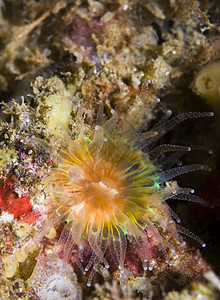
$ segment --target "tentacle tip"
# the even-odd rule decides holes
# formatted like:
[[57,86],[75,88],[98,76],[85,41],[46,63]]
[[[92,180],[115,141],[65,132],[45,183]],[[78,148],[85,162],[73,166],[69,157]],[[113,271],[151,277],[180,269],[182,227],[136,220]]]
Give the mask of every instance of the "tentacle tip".
[[209,155],[212,155],[213,154],[213,150],[211,149],[209,149],[208,152]]
[[120,266],[117,268],[119,269],[121,274],[125,273],[124,272],[124,268]]

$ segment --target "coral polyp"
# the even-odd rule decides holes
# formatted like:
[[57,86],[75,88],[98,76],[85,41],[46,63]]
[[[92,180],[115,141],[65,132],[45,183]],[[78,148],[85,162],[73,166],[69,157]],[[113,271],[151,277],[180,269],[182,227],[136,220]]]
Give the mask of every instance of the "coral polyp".
[[[117,267],[123,272],[126,259],[126,251],[128,242],[134,246],[145,270],[152,269],[150,264],[152,256],[152,244],[157,245],[166,256],[168,248],[174,253],[174,247],[161,231],[169,232],[174,239],[179,240],[178,234],[171,218],[172,211],[165,201],[170,198],[197,201],[201,201],[193,196],[190,189],[179,188],[175,182],[169,182],[170,178],[192,171],[209,169],[202,165],[192,165],[174,168],[164,171],[160,170],[162,166],[157,166],[156,158],[166,151],[190,151],[189,147],[169,145],[158,146],[149,152],[143,152],[139,144],[143,144],[150,149],[166,130],[161,130],[161,125],[156,126],[152,131],[141,134],[121,131],[116,124],[119,117],[114,113],[113,117],[102,126],[96,125],[92,139],[82,134],[74,140],[65,135],[65,144],[58,156],[59,163],[57,168],[53,169],[51,175],[45,180],[51,190],[51,195],[48,201],[52,212],[56,212],[58,219],[67,222],[60,237],[60,243],[65,243],[64,258],[68,261],[73,248],[77,245],[80,252],[90,248],[91,256],[87,266],[86,271],[93,265],[95,270],[100,269],[103,263],[108,270],[109,264],[107,259],[109,251]],[[186,113],[165,122],[162,127],[168,130],[185,119],[212,115],[209,113]],[[154,157],[153,164],[150,160]]]
[[[151,196],[155,194],[160,188],[156,181],[157,176],[155,172],[155,168],[141,151],[135,149],[118,133],[112,136],[105,137],[102,127],[96,126],[96,137],[92,142],[82,136],[74,141],[69,141],[68,152],[62,151],[59,156],[60,162],[59,166],[53,173],[50,179],[55,185],[52,197],[52,205],[56,210],[59,215],[72,224],[71,226],[73,242],[80,246],[82,238],[88,240],[90,245],[94,252],[99,258],[103,256],[103,244],[118,242],[125,244],[125,234],[132,235],[136,237],[145,236],[144,231],[151,219],[156,219],[150,207],[152,201]],[[155,207],[162,210],[161,201],[155,201]],[[124,253],[121,252],[119,264],[123,266],[123,259]]]

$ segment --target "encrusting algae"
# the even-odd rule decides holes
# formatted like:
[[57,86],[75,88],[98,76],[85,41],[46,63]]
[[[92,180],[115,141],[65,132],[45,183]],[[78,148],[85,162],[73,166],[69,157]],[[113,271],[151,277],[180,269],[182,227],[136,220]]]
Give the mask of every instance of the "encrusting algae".
[[[7,299],[156,299],[171,299],[191,292],[194,288],[202,292],[205,280],[203,274],[211,269],[198,250],[183,239],[184,234],[205,247],[205,243],[185,227],[179,226],[180,220],[167,200],[185,200],[211,206],[204,200],[195,194],[192,188],[181,188],[175,180],[180,175],[197,171],[201,174],[211,170],[203,159],[206,153],[200,155],[201,163],[182,163],[181,156],[197,147],[187,145],[189,136],[193,137],[193,145],[202,139],[193,136],[193,130],[200,132],[200,124],[207,121],[200,118],[213,116],[212,109],[218,114],[217,100],[218,94],[218,60],[207,59],[208,53],[205,47],[206,33],[219,31],[203,11],[218,7],[217,3],[208,4],[204,1],[142,1],[138,0],[96,1],[23,1],[22,5],[12,1],[0,1],[0,88],[2,100],[0,131],[0,258],[0,299]],[[175,127],[184,135],[178,139],[172,133]],[[218,291],[213,291],[207,284],[209,295],[218,295]],[[186,286],[194,280],[199,280],[190,289]],[[205,52],[206,65],[201,64]],[[173,118],[169,106],[175,109]],[[184,129],[188,122],[191,130]],[[202,130],[202,136],[208,131]],[[207,144],[211,141],[208,135]]]

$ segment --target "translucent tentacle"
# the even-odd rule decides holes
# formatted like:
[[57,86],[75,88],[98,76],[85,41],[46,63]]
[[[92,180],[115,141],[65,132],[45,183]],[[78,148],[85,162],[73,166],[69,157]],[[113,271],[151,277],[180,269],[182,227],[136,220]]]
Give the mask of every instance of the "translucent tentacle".
[[97,155],[101,150],[103,146],[104,138],[104,134],[103,129],[102,127],[97,125],[95,128],[95,131],[94,136],[92,141],[89,145],[88,148],[91,154],[93,155]]
[[97,232],[97,234],[96,235],[90,232],[89,231],[88,238],[88,239],[90,246],[94,252],[97,257],[98,257],[100,262],[104,263],[105,267],[108,268],[109,268],[109,265],[107,261],[104,256],[104,255],[106,251],[107,245],[107,241],[102,239],[101,236],[101,232]]
[[167,121],[168,121],[172,114],[172,110],[169,110],[169,109],[165,112],[164,113],[164,114],[159,120],[153,127],[152,129],[155,130],[162,127],[164,123],[165,125]]
[[159,177],[158,181],[159,183],[163,183],[170,180],[171,179],[175,177],[186,173],[193,172],[199,170],[210,171],[212,170],[208,167],[204,165],[196,164],[191,164],[193,165],[189,165],[180,167],[173,168],[169,170],[167,170],[156,175],[160,176]]
[[202,204],[208,207],[211,207],[211,205],[206,201],[202,198],[198,196],[190,194],[177,194],[179,195],[175,195],[170,199],[183,200],[187,201],[196,202]]
[[118,230],[120,234],[120,238],[118,238],[115,240],[111,240],[110,243],[109,247],[111,250],[111,254],[114,261],[116,265],[121,270],[125,269],[124,268],[124,265],[125,255],[127,247],[127,239],[122,230],[118,227],[117,230]]
[[63,244],[65,244],[67,240],[70,233],[70,227],[69,229],[67,225],[70,225],[68,224],[67,224],[62,231],[60,235],[56,246],[55,246],[53,251],[56,253],[60,252],[62,248]]
[[117,113],[115,112],[114,111],[112,118],[109,119],[103,126],[104,134],[107,136],[112,133],[112,131],[116,129],[116,124],[117,126],[118,120],[119,118]]
[[162,155],[156,162],[155,160],[155,164],[159,166],[161,169],[166,170],[170,169],[174,164],[178,164],[180,162],[180,158],[187,152],[183,151],[185,152],[180,151],[182,152],[177,152],[173,153],[167,157]]
[[181,221],[179,217],[177,215],[170,207],[166,202],[166,204],[167,206],[170,214],[173,219],[178,223],[182,222]]
[[160,133],[149,141],[149,145],[151,149],[156,142],[157,141],[164,135],[169,131],[180,123],[188,119],[204,117],[209,117],[214,115],[214,113],[212,112],[188,112],[181,114],[169,120],[164,123],[164,122],[158,124],[152,128],[153,131],[157,131]]
[[102,275],[104,279],[107,279],[109,276],[110,275],[108,269],[107,269],[100,264],[101,263],[96,263],[93,268],[93,269],[101,275]]
[[150,151],[149,155],[152,160],[156,159],[164,153],[166,152],[173,151],[181,151],[186,152],[191,151],[191,148],[189,147],[176,145],[164,144],[159,146],[158,146],[154,148],[154,149]]
[[97,256],[92,255],[92,257],[90,259],[89,263],[85,269],[87,272],[92,265],[93,265],[93,267],[89,275],[87,283],[87,286],[90,287],[91,285],[92,280],[96,272],[97,272],[102,275],[105,279],[109,277],[109,273],[106,268],[101,265]]
[[179,225],[176,225],[176,227],[179,233],[185,234],[186,235],[190,237],[202,245],[202,247],[206,247],[206,245],[203,241],[202,239],[201,239],[193,233],[187,229]]
[[143,142],[151,138],[156,136],[157,134],[158,136],[158,132],[156,131],[147,131],[149,132],[137,133],[128,133],[128,139],[133,143]]
[[96,272],[97,271],[93,268],[90,273],[88,278],[87,285],[89,288],[91,286],[92,280]]
[[134,237],[134,241],[132,243],[133,247],[139,249],[138,254],[138,255],[142,262],[143,268],[145,270],[147,270],[147,262],[149,262],[151,257],[148,240],[145,232],[145,236],[144,240],[142,237]]
[[69,229],[66,230],[69,230],[68,238],[67,238],[64,248],[64,255],[63,259],[68,263],[72,252],[72,250],[74,246],[74,242],[72,238],[71,227],[72,226],[68,224],[65,226]]
[[95,253],[93,252],[86,267],[85,268],[86,273],[87,272],[97,260],[97,257]]
[[103,120],[104,110],[103,103],[101,100],[99,103],[99,107],[97,115],[97,124],[101,126],[103,125]]
[[158,243],[159,244],[162,251],[165,257],[167,257],[167,254],[166,247],[170,249],[172,250],[170,251],[175,251],[175,250],[172,244],[171,244],[166,240],[162,237],[154,225],[148,222],[147,231],[148,229],[150,233],[151,233],[154,238]]

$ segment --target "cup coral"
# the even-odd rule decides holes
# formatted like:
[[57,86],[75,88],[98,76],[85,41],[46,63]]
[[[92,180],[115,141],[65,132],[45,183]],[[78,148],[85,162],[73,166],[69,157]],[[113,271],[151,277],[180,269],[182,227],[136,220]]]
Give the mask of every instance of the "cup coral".
[[[82,134],[77,139],[73,140],[69,137],[65,137],[67,146],[59,153],[59,166],[53,170],[51,175],[46,181],[52,189],[50,200],[51,209],[56,212],[60,219],[67,222],[59,241],[65,244],[64,254],[67,261],[75,244],[82,250],[89,245],[92,252],[86,271],[94,264],[96,270],[98,265],[104,264],[105,268],[109,268],[109,264],[105,256],[108,250],[119,269],[123,272],[128,239],[139,249],[138,254],[145,271],[151,259],[151,252],[149,239],[153,239],[160,247],[164,254],[169,249],[175,251],[173,246],[160,233],[159,227],[168,231],[176,238],[180,238],[173,224],[170,214],[174,215],[165,201],[170,198],[189,200],[203,202],[200,198],[192,195],[192,190],[180,188],[175,183],[169,183],[170,179],[181,174],[198,170],[209,170],[209,168],[198,164],[172,168],[164,171],[162,162],[157,167],[157,161],[161,154],[168,151],[175,151],[179,152],[190,151],[189,147],[170,145],[162,145],[150,150],[158,139],[167,131],[185,119],[212,115],[212,113],[185,113],[155,126],[152,131],[141,134],[135,134],[131,131],[123,132],[117,127],[118,117],[115,112],[112,118],[102,126],[96,125],[92,140]],[[147,153],[141,150],[141,145],[148,149]]]
[[[112,118],[102,125],[96,125],[92,139],[82,134],[73,141],[69,136],[65,136],[65,144],[58,156],[58,166],[51,171],[51,175],[46,180],[51,193],[48,201],[51,213],[49,218],[42,230],[23,251],[27,252],[31,249],[40,241],[50,228],[59,222],[67,222],[59,238],[59,244],[64,245],[64,260],[68,262],[73,249],[77,249],[79,255],[78,263],[85,274],[93,266],[88,281],[88,287],[96,270],[102,274],[109,266],[109,253],[122,275],[126,259],[127,244],[134,246],[145,270],[152,270],[151,260],[153,255],[152,245],[158,245],[164,255],[169,251],[175,252],[175,247],[170,240],[166,238],[163,232],[168,232],[176,241],[182,241],[171,218],[178,219],[166,202],[167,198],[200,202],[204,201],[193,195],[191,189],[178,187],[171,179],[182,174],[198,170],[210,170],[205,166],[199,164],[170,168],[176,160],[167,158],[163,159],[162,154],[171,151],[181,154],[186,151],[191,151],[190,147],[171,145],[154,146],[160,137],[179,123],[187,119],[209,116],[213,113],[185,113],[169,120],[170,113],[149,132],[135,133],[131,130],[122,130],[119,126],[118,115],[114,112]],[[83,255],[87,256],[91,253],[89,261],[85,259],[88,263],[84,270],[81,264]],[[203,242],[196,238],[204,246]]]

